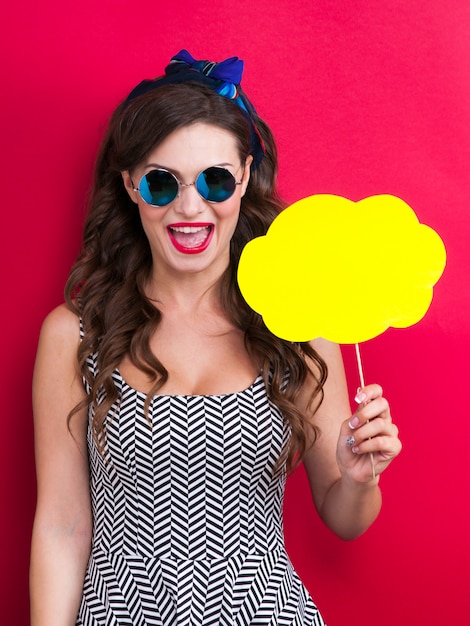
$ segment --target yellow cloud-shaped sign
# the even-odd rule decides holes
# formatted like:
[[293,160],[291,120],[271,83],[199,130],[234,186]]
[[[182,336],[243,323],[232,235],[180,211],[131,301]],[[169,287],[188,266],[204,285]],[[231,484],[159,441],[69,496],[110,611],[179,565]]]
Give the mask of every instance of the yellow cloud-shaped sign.
[[302,199],[284,210],[273,222],[266,235],[250,241],[243,250],[238,268],[238,281],[243,296],[251,308],[261,314],[267,327],[277,336],[290,341],[306,341],[319,337],[346,344],[363,342],[380,334],[389,327],[403,328],[413,325],[423,317],[431,303],[434,285],[439,279],[445,267],[446,254],[443,242],[435,231],[419,222],[413,210],[402,200],[392,195],[379,195],[366,198],[356,203],[339,196],[321,194]]

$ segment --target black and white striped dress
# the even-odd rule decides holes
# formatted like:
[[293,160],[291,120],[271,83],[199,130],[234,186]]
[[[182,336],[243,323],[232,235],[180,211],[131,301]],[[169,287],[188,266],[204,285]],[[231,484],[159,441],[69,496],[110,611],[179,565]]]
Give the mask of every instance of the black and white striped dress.
[[[289,435],[289,430],[277,408],[270,403],[261,376],[245,391],[223,395],[199,396],[155,396],[150,407],[151,429],[144,413],[145,394],[130,387],[116,371],[114,381],[121,393],[121,401],[107,425],[106,453],[100,455],[89,433],[89,446],[94,535],[76,626],[236,626],[323,625],[324,621],[292,566],[284,548],[282,512],[286,469],[274,470],[274,466]],[[97,359],[90,356],[89,364],[92,372]]]

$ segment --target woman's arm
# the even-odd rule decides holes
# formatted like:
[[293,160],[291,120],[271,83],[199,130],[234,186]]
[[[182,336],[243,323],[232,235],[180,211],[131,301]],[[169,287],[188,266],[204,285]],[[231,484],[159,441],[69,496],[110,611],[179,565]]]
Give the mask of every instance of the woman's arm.
[[[326,525],[340,537],[346,540],[353,539],[363,533],[377,517],[381,507],[381,494],[378,484],[380,475],[401,449],[397,428],[392,422],[388,402],[383,398],[381,388],[377,385],[367,385],[356,398],[359,403],[355,413],[351,416],[343,364],[339,346],[320,339],[311,343],[328,365],[328,378],[324,388],[324,401],[312,419],[320,430],[320,436],[303,458],[316,508]],[[301,393],[302,408],[308,414],[307,404],[311,391],[312,380]],[[373,453],[376,478],[372,477],[370,452]]]
[[87,561],[89,556],[92,528],[86,436],[86,409],[72,416],[69,432],[67,421],[68,412],[85,397],[76,357],[79,338],[78,318],[62,304],[46,318],[41,331],[33,381],[33,404],[35,428],[35,444],[38,496],[32,539],[30,578],[31,610],[31,626],[75,626]]

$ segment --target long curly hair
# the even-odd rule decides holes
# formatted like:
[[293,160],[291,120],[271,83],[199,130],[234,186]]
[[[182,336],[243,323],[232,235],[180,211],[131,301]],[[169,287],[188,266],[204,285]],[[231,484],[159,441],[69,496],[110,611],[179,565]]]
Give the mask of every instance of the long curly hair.
[[[68,305],[82,320],[84,334],[78,349],[79,366],[91,389],[90,396],[73,409],[68,419],[84,405],[93,404],[92,433],[99,448],[103,451],[106,427],[106,417],[114,403],[119,402],[119,394],[111,375],[126,355],[155,382],[145,400],[147,415],[151,399],[168,379],[168,373],[158,355],[152,353],[149,342],[161,319],[161,311],[146,297],[145,288],[152,271],[152,254],[139,215],[124,186],[121,172],[127,170],[131,172],[173,131],[200,121],[228,130],[235,137],[242,164],[250,153],[251,139],[250,123],[236,104],[202,84],[187,83],[160,87],[118,107],[112,116],[98,155],[88,217],[85,223],[82,248],[71,270],[65,289],[65,298]],[[307,441],[317,438],[317,429],[296,406],[295,402],[304,381],[311,375],[316,379],[311,400],[313,412],[323,399],[323,387],[327,374],[326,365],[309,344],[296,344],[277,338],[267,329],[260,316],[248,307],[239,290],[236,277],[238,263],[244,245],[253,238],[264,235],[273,220],[285,206],[276,191],[277,151],[272,133],[262,119],[253,113],[255,123],[264,143],[265,155],[258,167],[252,171],[246,194],[242,197],[239,219],[231,243],[230,262],[218,285],[221,306],[230,321],[244,332],[247,350],[264,378],[270,398],[290,424],[291,440],[281,459],[292,471],[307,449]],[[97,353],[97,376],[93,377],[86,363],[87,356]]]

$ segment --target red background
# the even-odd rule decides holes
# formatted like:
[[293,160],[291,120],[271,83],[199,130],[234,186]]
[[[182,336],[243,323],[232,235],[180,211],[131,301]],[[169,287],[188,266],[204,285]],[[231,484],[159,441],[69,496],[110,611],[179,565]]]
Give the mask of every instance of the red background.
[[[39,326],[47,312],[62,301],[62,288],[78,247],[94,155],[111,109],[139,79],[160,73],[171,55],[186,46],[197,58],[221,59],[235,54],[246,61],[244,87],[277,136],[280,153],[280,188],[289,202],[314,193],[333,193],[355,200],[378,193],[393,193],[411,204],[421,220],[438,231],[447,246],[448,264],[429,312],[418,325],[401,331],[391,330],[362,346],[366,380],[381,382],[391,400],[405,450],[383,478],[384,506],[380,518],[365,536],[352,543],[342,543],[317,521],[301,470],[289,482],[286,511],[287,544],[293,560],[331,626],[347,624],[368,626],[466,624],[470,610],[468,566],[470,553],[468,487],[470,472],[467,459],[470,441],[468,359],[470,343],[469,249],[470,73],[470,6],[467,0],[335,0],[238,0],[203,0],[160,3],[156,0],[83,0],[75,3],[25,0],[3,6],[0,39],[2,65],[0,130],[2,187],[1,266],[2,397],[0,456],[1,515],[0,626],[28,625],[27,575],[30,534],[35,498],[30,383]],[[352,390],[357,386],[357,372],[351,346],[344,350]],[[366,275],[357,277],[357,298],[370,287]]]

